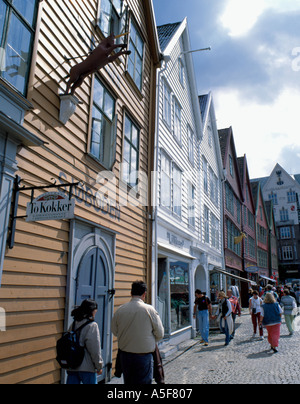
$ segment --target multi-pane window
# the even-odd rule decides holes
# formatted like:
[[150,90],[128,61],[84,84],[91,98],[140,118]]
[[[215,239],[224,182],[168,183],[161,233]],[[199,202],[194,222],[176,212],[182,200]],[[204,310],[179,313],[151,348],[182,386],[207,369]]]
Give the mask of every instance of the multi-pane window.
[[280,211],[280,221],[285,222],[285,221],[289,221],[289,214],[288,210],[283,207]]
[[273,193],[269,194],[269,200],[272,200],[274,205],[278,205],[278,201],[277,194],[272,192]]
[[268,268],[268,253],[266,251],[259,249],[258,250],[258,266],[264,268]]
[[267,229],[266,229],[262,226],[258,224],[257,225],[258,241],[259,241],[264,244],[267,244]]
[[177,100],[174,100],[174,113],[173,132],[174,136],[179,143],[181,143],[181,108]]
[[192,130],[188,124],[188,130],[187,128],[188,134],[188,152],[189,160],[193,165],[194,163],[194,134]]
[[290,239],[291,237],[291,231],[290,227],[281,227],[280,230],[280,238],[283,239]]
[[290,189],[287,193],[288,204],[289,203],[295,203],[297,201],[296,192]]
[[126,183],[132,187],[136,187],[138,180],[139,158],[139,146],[140,130],[126,114],[125,116],[124,144],[123,159],[123,179]]
[[92,116],[92,125],[91,136],[90,153],[106,168],[111,169],[115,161],[116,133],[116,129],[115,100],[103,84],[95,77]]
[[161,156],[161,187],[160,192],[161,196],[160,201],[161,199],[161,205],[170,209],[171,209],[171,161],[162,151]]
[[234,195],[232,190],[230,186],[226,183],[225,188],[225,196],[226,208],[233,216],[234,214]]
[[219,243],[220,235],[220,222],[215,215],[211,213],[211,239],[212,247],[216,248],[218,251],[220,247],[220,241]]
[[292,246],[286,246],[282,247],[282,260],[293,260],[293,250]]
[[203,184],[205,193],[208,193],[208,165],[207,161],[203,155],[202,161],[203,167]]
[[184,85],[184,64],[181,58],[180,57],[178,61],[179,71],[179,79],[181,84]]
[[36,21],[37,8],[38,0],[0,0],[0,76],[6,80],[25,96],[27,89],[27,83],[29,74]]
[[209,244],[210,240],[210,232],[209,215],[209,210],[207,206],[204,206],[204,241]]
[[164,80],[163,87],[163,118],[166,123],[170,128],[171,126],[171,91],[169,87],[165,81]]
[[182,181],[181,179],[182,175],[181,171],[177,168],[175,164],[173,164],[173,168],[172,185],[172,191],[173,207],[173,211],[177,216],[181,217],[182,193],[181,189],[182,187]]
[[249,253],[250,257],[255,258],[256,256],[256,252],[255,241],[252,237],[248,236],[248,241]]
[[[123,0],[101,0],[100,5],[99,22],[99,26],[102,32],[106,37],[114,33],[115,35],[125,33],[127,26],[127,9],[128,8],[124,7]],[[118,41],[124,41],[126,40],[125,36]]]
[[139,90],[142,90],[142,74],[143,68],[144,46],[144,42],[140,34],[134,21],[132,21],[130,30],[129,49],[131,53],[128,57],[128,65],[127,69],[134,82]]
[[193,183],[188,182],[188,224],[193,227],[195,227],[195,187],[191,184]]
[[227,248],[233,251],[238,255],[240,256],[241,254],[241,243],[235,244],[234,240],[235,238],[240,236],[240,232],[235,226],[228,218],[226,222],[227,234]]

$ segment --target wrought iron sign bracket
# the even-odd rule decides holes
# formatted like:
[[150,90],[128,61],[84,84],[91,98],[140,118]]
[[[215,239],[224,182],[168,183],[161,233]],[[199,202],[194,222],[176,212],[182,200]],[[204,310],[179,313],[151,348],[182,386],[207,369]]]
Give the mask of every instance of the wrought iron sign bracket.
[[12,195],[12,200],[11,217],[10,215],[11,220],[9,228],[8,245],[9,249],[13,249],[15,241],[16,223],[17,219],[22,219],[27,218],[27,215],[19,216],[17,215],[19,198],[20,191],[31,191],[31,204],[34,199],[34,192],[37,190],[53,189],[57,189],[69,187],[69,201],[72,197],[73,188],[80,184],[81,182],[60,184],[58,185],[55,183],[51,185],[37,186],[28,187],[24,186],[19,186],[22,180],[19,176],[15,176],[14,185]]

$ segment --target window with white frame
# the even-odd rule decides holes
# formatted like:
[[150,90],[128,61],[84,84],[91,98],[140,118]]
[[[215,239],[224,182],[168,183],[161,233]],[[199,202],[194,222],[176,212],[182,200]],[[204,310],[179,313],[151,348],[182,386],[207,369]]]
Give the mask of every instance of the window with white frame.
[[189,180],[188,182],[188,222],[189,226],[195,227],[195,188]]
[[282,260],[293,260],[293,247],[291,246],[286,246],[282,247]]
[[207,161],[203,155],[202,159],[203,177],[203,182],[204,192],[207,193],[208,193],[208,165]]
[[204,216],[203,214],[204,222],[204,242],[209,244],[210,242],[210,232],[209,213],[209,208],[206,206],[204,206]]
[[290,227],[281,227],[280,230],[280,238],[283,239],[290,239],[291,237],[291,231]]
[[0,0],[0,76],[6,80],[20,92],[25,96],[27,89],[27,85],[31,61],[32,50],[33,46],[36,23],[37,9],[39,0]]
[[123,162],[123,179],[126,183],[132,187],[136,186],[138,182],[139,158],[139,148],[140,130],[129,117],[130,116],[125,115],[124,134],[124,139]]
[[269,193],[269,200],[273,201],[274,206],[275,205],[278,205],[278,201],[277,194],[273,192],[272,191],[270,195]]
[[188,154],[189,160],[193,165],[194,163],[194,134],[192,130],[188,124],[187,132],[188,130]]
[[211,214],[211,239],[212,247],[216,248],[218,251],[220,247],[220,222],[217,218],[212,212]]
[[184,85],[184,63],[182,59],[180,58],[178,59],[179,75],[179,80],[182,85]]
[[297,201],[296,192],[291,189],[287,192],[287,195],[288,203],[295,203]]
[[[124,0],[100,0],[99,18],[98,23],[100,29],[105,37],[106,37],[112,34],[118,35],[126,32],[128,25],[128,8],[124,4]],[[123,38],[118,39],[119,43],[122,41],[126,41],[128,39],[125,37],[121,37]]]
[[283,207],[280,211],[280,221],[285,222],[285,221],[289,221],[289,214],[288,210]]
[[163,206],[169,209],[171,209],[171,161],[163,151],[161,154],[161,179],[160,196],[161,206]]
[[166,124],[171,128],[171,110],[172,112],[171,104],[172,106],[171,97],[171,90],[166,81],[163,81],[163,118]]
[[268,268],[268,253],[266,251],[259,249],[258,250],[258,266],[262,268]]
[[117,130],[116,125],[117,117],[115,113],[115,100],[111,94],[98,78],[95,76],[93,97],[92,120],[90,150],[90,154],[94,157],[107,169],[111,169],[115,161],[116,151],[116,136]]
[[182,199],[182,174],[180,169],[174,164],[173,163],[172,178],[172,195],[173,211],[177,216],[181,217]]
[[174,101],[174,115],[173,130],[173,134],[177,141],[181,144],[181,107],[177,100],[175,98]]
[[139,90],[142,90],[143,63],[144,51],[144,42],[141,35],[138,30],[136,23],[132,19],[131,23],[130,32],[129,45],[129,49],[131,53],[128,57],[128,64],[127,68],[128,72]]

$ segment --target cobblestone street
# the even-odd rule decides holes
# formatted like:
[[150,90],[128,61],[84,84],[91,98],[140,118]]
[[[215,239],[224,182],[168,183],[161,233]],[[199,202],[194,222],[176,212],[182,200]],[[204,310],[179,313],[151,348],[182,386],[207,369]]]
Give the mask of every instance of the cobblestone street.
[[[278,354],[270,353],[266,329],[264,333],[265,338],[262,342],[258,338],[252,339],[253,330],[250,316],[245,310],[243,314],[236,322],[236,333],[234,339],[228,347],[224,346],[225,336],[217,332],[211,333],[209,346],[205,347],[198,342],[182,353],[172,358],[167,358],[164,366],[166,378],[166,384],[296,384],[300,383],[300,332],[298,331],[291,337],[286,327],[284,319],[281,328],[281,335]],[[297,322],[300,322],[300,317],[297,317]]]

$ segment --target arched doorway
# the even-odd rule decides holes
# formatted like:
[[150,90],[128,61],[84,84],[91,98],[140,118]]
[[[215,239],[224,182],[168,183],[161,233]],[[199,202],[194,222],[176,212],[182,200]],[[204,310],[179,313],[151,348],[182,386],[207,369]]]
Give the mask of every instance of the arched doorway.
[[[98,304],[98,309],[95,320],[99,327],[101,339],[102,356],[105,365],[107,362],[107,345],[108,341],[106,337],[107,333],[108,314],[109,292],[109,287],[108,266],[104,255],[100,248],[96,247],[93,247],[84,255],[79,266],[76,284],[76,292],[75,301],[76,305],[80,305],[82,301],[89,298],[95,300]],[[103,373],[99,379],[100,381],[106,378],[106,367],[104,367]]]

